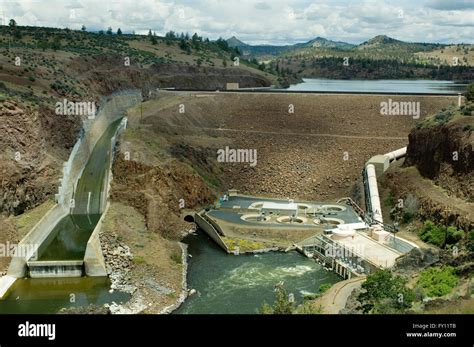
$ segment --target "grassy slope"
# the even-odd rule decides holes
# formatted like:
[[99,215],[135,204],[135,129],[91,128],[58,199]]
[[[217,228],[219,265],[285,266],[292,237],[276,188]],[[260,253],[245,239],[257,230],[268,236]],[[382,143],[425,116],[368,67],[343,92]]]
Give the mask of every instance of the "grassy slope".
[[[27,83],[33,81],[25,81],[20,78],[34,75],[21,70],[12,76],[1,76],[0,70],[0,80],[20,88],[31,85],[34,90],[35,85],[40,87],[44,85],[41,75],[54,73],[56,78],[62,67],[75,58],[81,57],[85,58],[100,55],[120,56],[122,58],[129,57],[131,65],[145,68],[155,64],[179,64],[209,67],[224,67],[224,60],[228,68],[232,68],[232,51],[223,49],[213,42],[200,42],[199,48],[191,48],[190,52],[186,52],[179,47],[179,40],[166,41],[163,37],[156,37],[156,44],[152,44],[151,40],[148,36],[130,35],[111,35],[51,28],[27,27],[18,27],[14,30],[7,27],[0,27],[0,49],[3,53],[0,62],[2,66],[14,65],[15,57],[20,56],[23,69],[34,68],[32,72],[40,75],[37,83]],[[270,79],[272,83],[276,82],[276,77],[260,70],[255,66],[242,62],[238,67],[244,70]]]

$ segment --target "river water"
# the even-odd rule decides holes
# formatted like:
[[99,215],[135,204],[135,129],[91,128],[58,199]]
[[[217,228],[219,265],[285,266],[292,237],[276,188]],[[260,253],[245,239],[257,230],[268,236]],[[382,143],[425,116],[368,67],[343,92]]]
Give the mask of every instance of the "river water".
[[436,93],[444,93],[455,94],[465,92],[466,84],[457,84],[452,81],[416,80],[346,80],[324,79],[303,79],[303,83],[293,84],[285,90],[292,91],[310,91],[333,92],[366,92],[401,93],[419,93],[423,94]]
[[197,294],[189,297],[175,313],[180,314],[250,314],[257,313],[264,301],[272,305],[275,299],[274,288],[277,283],[284,280],[284,286],[287,291],[294,294],[296,303],[302,303],[304,295],[317,293],[320,285],[326,283],[334,284],[342,279],[335,274],[325,270],[313,260],[307,258],[296,252],[273,252],[261,254],[236,256],[224,253],[204,232],[200,231],[195,235],[190,235],[183,241],[189,245],[188,250],[190,255],[188,269],[188,288],[197,290]]
[[110,283],[108,277],[82,277],[80,278],[28,278],[18,279],[12,287],[8,297],[4,300],[0,300],[0,314],[24,314],[57,313],[61,308],[82,307],[91,304],[100,305],[113,302],[119,303],[128,301],[131,295],[117,291],[109,293]]

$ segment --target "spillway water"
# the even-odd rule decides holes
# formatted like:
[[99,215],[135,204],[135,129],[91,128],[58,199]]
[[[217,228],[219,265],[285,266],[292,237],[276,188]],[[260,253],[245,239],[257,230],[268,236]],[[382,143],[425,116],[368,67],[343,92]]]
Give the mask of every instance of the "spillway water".
[[188,287],[197,290],[198,293],[188,298],[174,314],[250,314],[257,313],[264,301],[272,305],[275,299],[274,288],[277,283],[284,280],[284,286],[287,291],[294,294],[296,303],[302,303],[304,295],[317,293],[320,285],[326,283],[334,284],[342,279],[335,274],[325,270],[313,260],[307,258],[296,252],[282,253],[278,252],[250,255],[229,255],[212,242],[204,232],[199,231],[197,235],[190,235],[183,241],[189,245],[188,250],[190,255],[188,269]]
[[81,260],[83,259],[88,240],[100,218],[100,206],[105,198],[104,189],[105,179],[110,166],[111,156],[111,139],[114,136],[121,121],[121,119],[112,123],[107,129],[98,141],[93,150],[78,182],[74,196],[74,206],[71,214],[65,217],[56,225],[46,241],[41,246],[38,253],[38,260]]
[[[105,179],[109,169],[112,158],[111,147],[111,140],[116,133],[121,121],[121,118],[111,124],[97,142],[93,150],[78,182],[74,198],[75,203],[70,214],[59,221],[48,238],[41,246],[38,252],[38,260],[83,260],[88,240],[100,218],[101,204],[106,197],[104,191]],[[117,292],[109,293],[110,283],[108,277],[81,277],[79,278],[26,278],[17,280],[11,289],[8,297],[4,300],[0,300],[0,313],[54,313],[63,307],[80,306],[91,304],[100,305],[106,303],[126,301],[130,298],[128,294]],[[75,301],[71,303],[71,294],[74,294]]]

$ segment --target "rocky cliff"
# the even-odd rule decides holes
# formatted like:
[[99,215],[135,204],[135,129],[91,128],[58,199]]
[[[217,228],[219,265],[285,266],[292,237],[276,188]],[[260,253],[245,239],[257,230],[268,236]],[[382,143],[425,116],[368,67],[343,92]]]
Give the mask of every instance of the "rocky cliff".
[[471,103],[460,108],[453,106],[444,109],[435,115],[426,119],[410,132],[406,158],[402,167],[393,164],[382,179],[382,185],[389,188],[392,195],[397,199],[404,199],[406,205],[404,211],[412,215],[416,214],[421,220],[429,220],[446,225],[452,225],[467,232],[474,228],[474,155],[473,151],[474,143],[474,126],[473,105]]
[[473,103],[469,103],[461,108],[449,107],[422,123],[409,134],[409,142],[405,166],[415,166],[423,177],[431,179],[450,194],[467,201],[474,202],[474,128]]

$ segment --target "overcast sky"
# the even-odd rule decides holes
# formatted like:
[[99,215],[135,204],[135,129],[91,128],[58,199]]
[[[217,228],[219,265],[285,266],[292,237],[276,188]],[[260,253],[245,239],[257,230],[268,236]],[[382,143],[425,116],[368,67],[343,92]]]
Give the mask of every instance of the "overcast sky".
[[205,37],[216,39],[221,36],[227,38],[234,35],[246,43],[255,44],[290,44],[306,41],[318,36],[353,43],[360,43],[380,34],[384,34],[401,40],[418,42],[461,43],[474,43],[474,0],[362,0],[358,1],[326,0],[181,0],[174,1],[160,0],[23,0],[18,1],[0,0],[0,23],[6,24],[11,17],[20,25],[42,26],[78,29],[84,24],[88,30],[106,29],[110,26],[115,30],[120,27],[123,32],[147,33],[150,29],[161,35],[170,30],[192,33],[196,32]]

